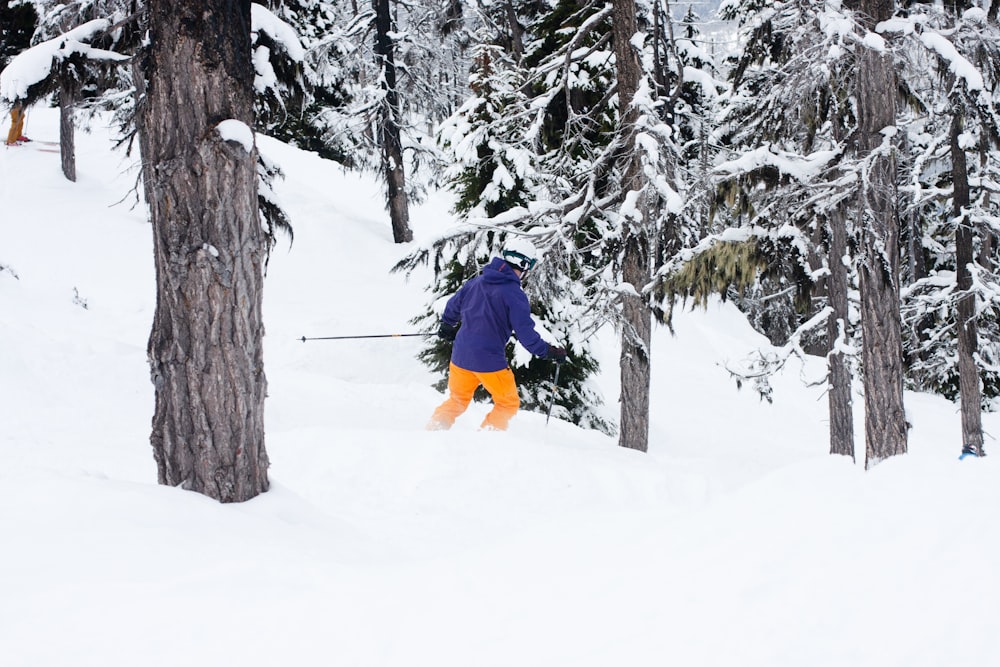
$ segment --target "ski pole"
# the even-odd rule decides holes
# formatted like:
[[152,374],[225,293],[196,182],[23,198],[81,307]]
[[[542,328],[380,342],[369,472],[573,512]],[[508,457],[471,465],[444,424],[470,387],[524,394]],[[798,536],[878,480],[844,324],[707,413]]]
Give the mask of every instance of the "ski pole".
[[313,337],[302,336],[300,340],[303,342],[314,340],[341,340],[358,339],[381,338],[417,337],[425,337],[437,334],[435,333],[395,333],[393,334],[359,335],[343,336]]
[[546,427],[548,424],[549,420],[554,403],[557,389],[560,369],[562,364],[557,362],[552,384],[553,386],[553,391],[546,414]]

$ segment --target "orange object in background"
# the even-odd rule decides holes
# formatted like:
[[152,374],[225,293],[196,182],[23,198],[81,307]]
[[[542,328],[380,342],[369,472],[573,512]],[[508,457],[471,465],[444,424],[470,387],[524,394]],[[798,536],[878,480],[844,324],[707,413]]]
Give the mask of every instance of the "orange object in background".
[[21,103],[16,103],[11,110],[11,125],[6,142],[7,145],[14,145],[23,139],[23,131],[25,116]]

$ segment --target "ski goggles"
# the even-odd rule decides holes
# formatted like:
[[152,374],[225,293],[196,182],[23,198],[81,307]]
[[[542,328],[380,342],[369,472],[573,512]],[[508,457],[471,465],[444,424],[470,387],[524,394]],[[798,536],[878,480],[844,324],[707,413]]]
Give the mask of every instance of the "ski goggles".
[[504,253],[504,257],[509,260],[514,259],[518,262],[511,262],[521,270],[527,272],[534,268],[537,261],[536,259],[528,257],[516,251],[509,251]]

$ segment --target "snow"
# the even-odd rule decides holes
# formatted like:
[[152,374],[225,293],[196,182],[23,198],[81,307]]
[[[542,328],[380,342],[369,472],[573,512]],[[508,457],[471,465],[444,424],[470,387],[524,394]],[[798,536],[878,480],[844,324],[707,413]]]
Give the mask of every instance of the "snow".
[[[982,75],[970,61],[962,55],[947,36],[929,27],[925,27],[918,32],[920,42],[928,49],[947,62],[949,71],[964,81],[969,91],[982,91],[986,87]],[[917,14],[910,17],[897,17],[879,24],[876,29],[880,32],[896,32],[906,35],[917,33],[915,25],[927,23],[927,16]],[[981,8],[973,8],[963,13],[963,18],[974,23],[985,19],[985,14]]]
[[683,71],[683,77],[685,81],[697,83],[701,86],[702,93],[709,99],[717,99],[719,96],[719,90],[724,89],[724,85],[721,84],[708,73],[695,67],[688,66],[684,66]]
[[296,62],[302,62],[305,57],[305,51],[294,28],[282,20],[268,9],[257,3],[251,3],[251,23],[253,32],[265,32],[277,44],[281,46],[291,59]]
[[885,39],[876,33],[870,32],[866,32],[861,41],[864,46],[880,53],[884,53],[887,51],[887,47]]
[[[257,42],[259,33],[266,33],[294,63],[300,63],[304,60],[305,51],[294,29],[262,5],[251,2],[251,24],[253,43]],[[270,61],[271,50],[264,46],[257,46],[253,51],[252,58],[255,70],[254,88],[259,94],[278,86],[278,78]]]
[[[792,364],[775,382],[773,406],[734,386],[721,365],[766,344],[728,303],[673,314],[676,336],[654,331],[650,453],[621,450],[612,438],[533,413],[518,413],[506,434],[476,431],[486,406],[474,405],[452,431],[428,433],[421,428],[441,397],[416,355],[420,338],[301,342],[301,336],[401,333],[426,302],[426,272],[407,280],[387,270],[413,245],[394,245],[378,184],[261,135],[257,144],[287,175],[274,189],[292,214],[296,243],[279,242],[265,280],[265,367],[269,383],[266,422],[272,491],[242,505],[220,505],[195,493],[159,486],[148,438],[154,399],[144,352],[155,305],[150,227],[134,202],[135,163],[113,150],[107,129],[77,135],[78,182],[63,180],[57,156],[32,144],[0,150],[0,180],[5,206],[0,226],[0,637],[4,665],[26,667],[171,665],[531,666],[686,665],[760,667],[983,667],[1000,663],[1000,578],[995,564],[1000,542],[1000,450],[987,438],[988,458],[959,462],[959,415],[954,405],[932,395],[906,394],[911,452],[864,471],[862,465],[828,454],[826,395],[802,385]],[[418,244],[453,224],[446,195],[434,194],[410,211]],[[608,416],[617,416],[617,337],[605,331],[595,340]],[[26,134],[36,140],[56,137],[59,112],[38,106],[30,112]],[[855,401],[858,450],[864,451],[861,396]],[[985,428],[994,438],[1000,431],[998,414],[986,414]]]
[[721,173],[734,173],[749,172],[767,166],[773,167],[781,173],[789,176],[803,183],[808,183],[838,156],[838,152],[827,150],[816,151],[806,156],[784,151],[770,145],[766,145],[746,153],[734,160],[726,161],[715,167],[715,171]]
[[83,42],[92,38],[95,34],[107,29],[110,23],[107,19],[95,19],[66,32],[58,37],[41,43],[16,55],[0,73],[0,99],[11,102],[25,98],[30,87],[46,79],[50,74],[53,62],[79,53],[88,58],[100,60],[127,60],[128,56],[101,49],[93,48]]
[[224,141],[233,142],[241,145],[247,153],[251,153],[254,145],[254,134],[250,127],[243,122],[236,119],[227,119],[217,124],[216,130]]
[[971,62],[962,56],[951,42],[943,35],[928,30],[921,33],[920,40],[927,48],[935,52],[949,63],[949,71],[965,81],[968,90],[984,90],[984,84],[982,75]]

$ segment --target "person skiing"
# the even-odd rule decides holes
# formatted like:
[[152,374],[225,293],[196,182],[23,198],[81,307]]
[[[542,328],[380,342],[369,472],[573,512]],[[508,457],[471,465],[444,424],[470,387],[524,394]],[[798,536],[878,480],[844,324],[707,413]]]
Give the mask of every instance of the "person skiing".
[[534,245],[525,239],[514,239],[505,245],[500,257],[494,257],[479,275],[469,280],[448,300],[441,318],[438,336],[454,343],[449,369],[448,385],[449,397],[436,409],[427,425],[427,430],[448,430],[467,408],[478,386],[482,385],[491,395],[494,405],[481,424],[481,430],[506,430],[509,421],[519,409],[520,402],[513,373],[508,366],[505,352],[506,344],[513,332],[523,347],[536,356],[554,359],[558,364],[566,360],[566,349],[546,343],[536,331],[528,300],[521,287],[521,280],[537,264],[538,253]]

